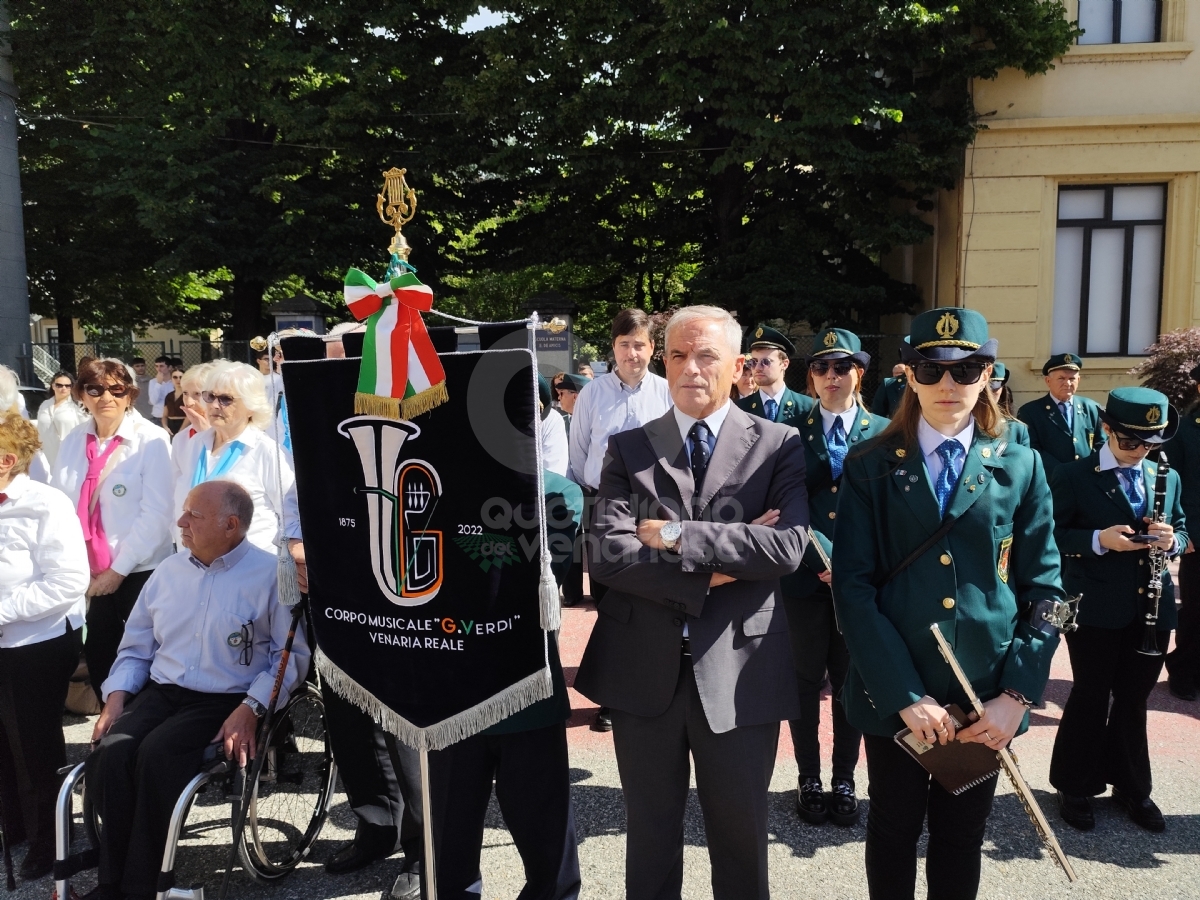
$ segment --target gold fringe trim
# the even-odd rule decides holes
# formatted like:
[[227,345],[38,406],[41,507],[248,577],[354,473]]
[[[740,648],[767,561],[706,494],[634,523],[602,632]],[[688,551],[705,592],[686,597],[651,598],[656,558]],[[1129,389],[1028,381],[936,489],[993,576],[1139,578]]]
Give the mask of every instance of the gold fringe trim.
[[445,382],[442,381],[421,392],[401,400],[402,419],[410,420],[418,415],[425,413],[444,403],[449,401],[448,391]]
[[368,393],[356,392],[355,397],[354,410],[357,415],[370,415],[398,420],[402,419],[401,410],[401,401],[396,398],[383,397]]

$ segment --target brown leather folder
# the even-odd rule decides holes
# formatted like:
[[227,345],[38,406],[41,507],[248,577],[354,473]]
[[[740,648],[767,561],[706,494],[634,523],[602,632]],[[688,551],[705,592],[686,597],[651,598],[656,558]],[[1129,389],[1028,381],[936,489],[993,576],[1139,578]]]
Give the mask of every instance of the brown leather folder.
[[[982,743],[964,743],[954,740],[944,745],[939,743],[927,744],[909,729],[905,729],[895,735],[894,741],[930,773],[944,789],[956,796],[996,775],[1001,767],[998,754]],[[958,705],[951,704],[945,707],[953,720],[956,729],[964,728],[970,721]]]

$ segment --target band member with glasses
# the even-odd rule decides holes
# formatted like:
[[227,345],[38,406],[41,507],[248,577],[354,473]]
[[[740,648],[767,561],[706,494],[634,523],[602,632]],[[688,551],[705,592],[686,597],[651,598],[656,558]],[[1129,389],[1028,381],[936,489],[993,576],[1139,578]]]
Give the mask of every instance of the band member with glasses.
[[[997,782],[993,777],[956,796],[943,789],[893,738],[906,727],[927,743],[976,742],[998,750],[1028,727],[1028,708],[1041,698],[1058,639],[1030,623],[1037,600],[1062,601],[1059,554],[1054,542],[1052,506],[1038,455],[1006,439],[1007,423],[986,388],[998,347],[982,314],[965,308],[934,308],[913,319],[909,344],[903,345],[908,384],[898,414],[880,436],[847,456],[837,512],[839,538],[833,545],[833,597],[852,663],[842,695],[849,722],[864,732],[870,795],[866,848],[867,878],[871,900],[914,897],[918,841],[927,823],[926,873],[930,898],[974,898],[978,891],[982,842]],[[944,705],[971,708],[929,630],[935,622],[952,645],[986,710],[980,720],[957,727]]]
[[[1175,647],[1165,660],[1168,676],[1168,687],[1174,697],[1191,703],[1197,700],[1197,683],[1200,678],[1200,554],[1196,554],[1196,541],[1190,541],[1179,562],[1178,593],[1180,602],[1175,637]],[[1171,469],[1178,473],[1182,486],[1181,501],[1187,522],[1200,522],[1200,397],[1194,396],[1182,414],[1180,428],[1167,448]],[[1197,391],[1200,391],[1200,365],[1189,373]]]
[[1100,429],[1100,408],[1094,401],[1078,395],[1083,361],[1072,353],[1062,353],[1051,357],[1041,369],[1050,393],[1025,404],[1019,410],[1017,416],[1029,429],[1031,447],[1041,455],[1048,480],[1058,465],[1090,456],[1104,441],[1104,434]]
[[[166,559],[147,584],[131,614],[117,659],[103,687],[106,704],[94,727],[86,772],[87,788],[103,824],[100,838],[98,886],[92,900],[113,900],[154,897],[172,807],[209,752],[221,752],[242,767],[254,756],[257,725],[269,701],[292,616],[278,601],[277,558],[246,539],[257,512],[247,491],[230,481],[210,481],[189,492],[179,522],[185,551]],[[277,703],[280,709],[308,673],[310,654],[302,628],[297,630]]]
[[1154,833],[1165,830],[1165,820],[1151,796],[1152,782],[1147,735],[1147,699],[1162,670],[1171,631],[1176,625],[1175,592],[1171,576],[1164,563],[1153,641],[1161,655],[1145,655],[1147,602],[1152,568],[1151,547],[1176,558],[1187,544],[1179,474],[1168,470],[1162,509],[1166,521],[1153,522],[1158,467],[1145,457],[1176,435],[1180,417],[1165,395],[1145,387],[1113,389],[1101,416],[1106,443],[1088,458],[1059,466],[1051,479],[1058,544],[1066,561],[1065,586],[1069,594],[1082,594],[1076,630],[1066,636],[1074,680],[1056,736],[1049,774],[1065,822],[1084,831],[1095,826],[1090,798],[1112,786],[1112,796],[1136,824]]
[[[264,431],[272,423],[272,408],[262,388],[262,375],[253,367],[244,363],[219,361],[208,371],[202,395],[210,427],[184,446],[178,466],[181,476],[175,487],[175,509],[179,514],[189,490],[206,481],[224,479],[238,483],[250,493],[256,512],[247,537],[251,544],[274,553],[284,520],[289,530],[298,528],[298,520],[285,514],[284,498],[293,489],[295,478],[289,458]],[[284,537],[295,538],[298,534],[288,533]]]
[[84,649],[93,688],[97,694],[115,658],[129,612],[155,567],[171,553],[172,466],[167,432],[132,408],[138,392],[133,372],[120,360],[108,358],[81,364],[73,393],[91,415],[89,420],[69,433],[61,445],[51,481],[66,493],[77,510],[88,549],[91,577]]
[[[836,825],[852,825],[859,819],[854,777],[862,738],[860,731],[849,723],[839,697],[849,665],[849,653],[836,623],[830,586],[831,574],[815,547],[809,546],[798,571],[780,579],[801,700],[800,716],[789,723],[798,771],[797,810],[809,824],[820,824],[831,818]],[[870,355],[862,351],[859,336],[842,329],[825,329],[814,337],[814,352],[806,359],[809,391],[817,398],[817,404],[798,426],[805,450],[805,470],[810,519],[815,537],[829,556],[832,550],[842,472],[847,453],[885,429],[887,420],[869,413],[863,405],[860,390],[864,372],[870,365]],[[832,777],[828,796],[823,789],[819,735],[821,692],[827,671],[832,693],[833,750]]]
[[63,439],[77,426],[88,419],[88,413],[72,396],[74,377],[69,372],[59,370],[53,377],[51,381],[52,396],[41,404],[37,413],[37,427],[42,446],[42,450],[49,465],[53,466]]
[[796,392],[786,386],[785,375],[796,350],[792,342],[781,331],[766,325],[758,325],[748,338],[749,350],[745,363],[753,368],[757,391],[746,398],[736,401],[736,405],[744,411],[770,421],[798,427],[801,420],[814,406],[814,398]]

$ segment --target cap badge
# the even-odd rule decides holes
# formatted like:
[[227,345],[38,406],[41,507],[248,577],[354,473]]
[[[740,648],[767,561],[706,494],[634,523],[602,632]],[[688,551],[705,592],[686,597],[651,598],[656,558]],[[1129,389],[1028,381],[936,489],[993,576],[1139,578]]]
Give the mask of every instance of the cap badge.
[[960,327],[960,323],[956,316],[952,313],[947,312],[937,322],[935,329],[939,336],[945,339],[953,337],[958,331]]
[[823,343],[826,348],[832,348],[837,346],[838,342],[838,335],[834,332],[828,332],[823,340]]
[[1146,417],[1146,421],[1152,425],[1157,425],[1161,418],[1161,412],[1157,406],[1153,406],[1147,410]]
[[762,337],[764,332],[763,328],[759,327],[755,333],[755,337],[757,338],[761,338]]

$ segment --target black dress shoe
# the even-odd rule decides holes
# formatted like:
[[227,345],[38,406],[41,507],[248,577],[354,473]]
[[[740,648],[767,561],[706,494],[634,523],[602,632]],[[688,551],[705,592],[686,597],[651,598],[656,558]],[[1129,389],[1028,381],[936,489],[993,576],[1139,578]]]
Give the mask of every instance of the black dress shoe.
[[859,816],[859,804],[856,796],[853,782],[845,779],[833,779],[830,792],[827,796],[827,803],[829,815],[832,821],[839,826],[851,826],[857,824]]
[[388,848],[381,846],[377,843],[356,837],[356,839],[335,852],[325,865],[325,872],[334,875],[347,874],[363,868],[390,855]]
[[1192,702],[1197,701],[1197,690],[1193,679],[1189,677],[1181,675],[1169,675],[1168,682],[1168,687],[1171,694],[1178,699],[1185,701]]
[[1095,818],[1089,797],[1073,795],[1058,791],[1057,797],[1061,816],[1069,825],[1079,830],[1085,831],[1092,830],[1095,825]]
[[797,801],[797,809],[801,817],[810,824],[817,825],[824,823],[828,817],[829,812],[823,787],[819,778],[810,777],[802,779],[798,788]]
[[1158,833],[1165,831],[1166,824],[1163,815],[1153,800],[1148,797],[1141,800],[1135,800],[1128,794],[1115,787],[1112,790],[1112,797],[1120,805],[1124,807],[1130,819],[1141,827],[1151,832]]
[[602,732],[611,732],[613,727],[612,721],[609,708],[605,707],[600,707],[595,720],[591,727],[591,731]]
[[[80,900],[122,900],[123,894],[118,886],[106,884],[98,884],[97,886],[77,899]],[[75,896],[73,890],[71,895]]]
[[19,873],[22,879],[28,881],[35,880],[49,874],[53,869],[55,858],[55,847],[53,842],[39,842],[31,846],[20,866]]
[[421,895],[421,876],[419,868],[411,871],[403,871],[397,877],[390,891],[384,893],[381,900],[417,900]]

